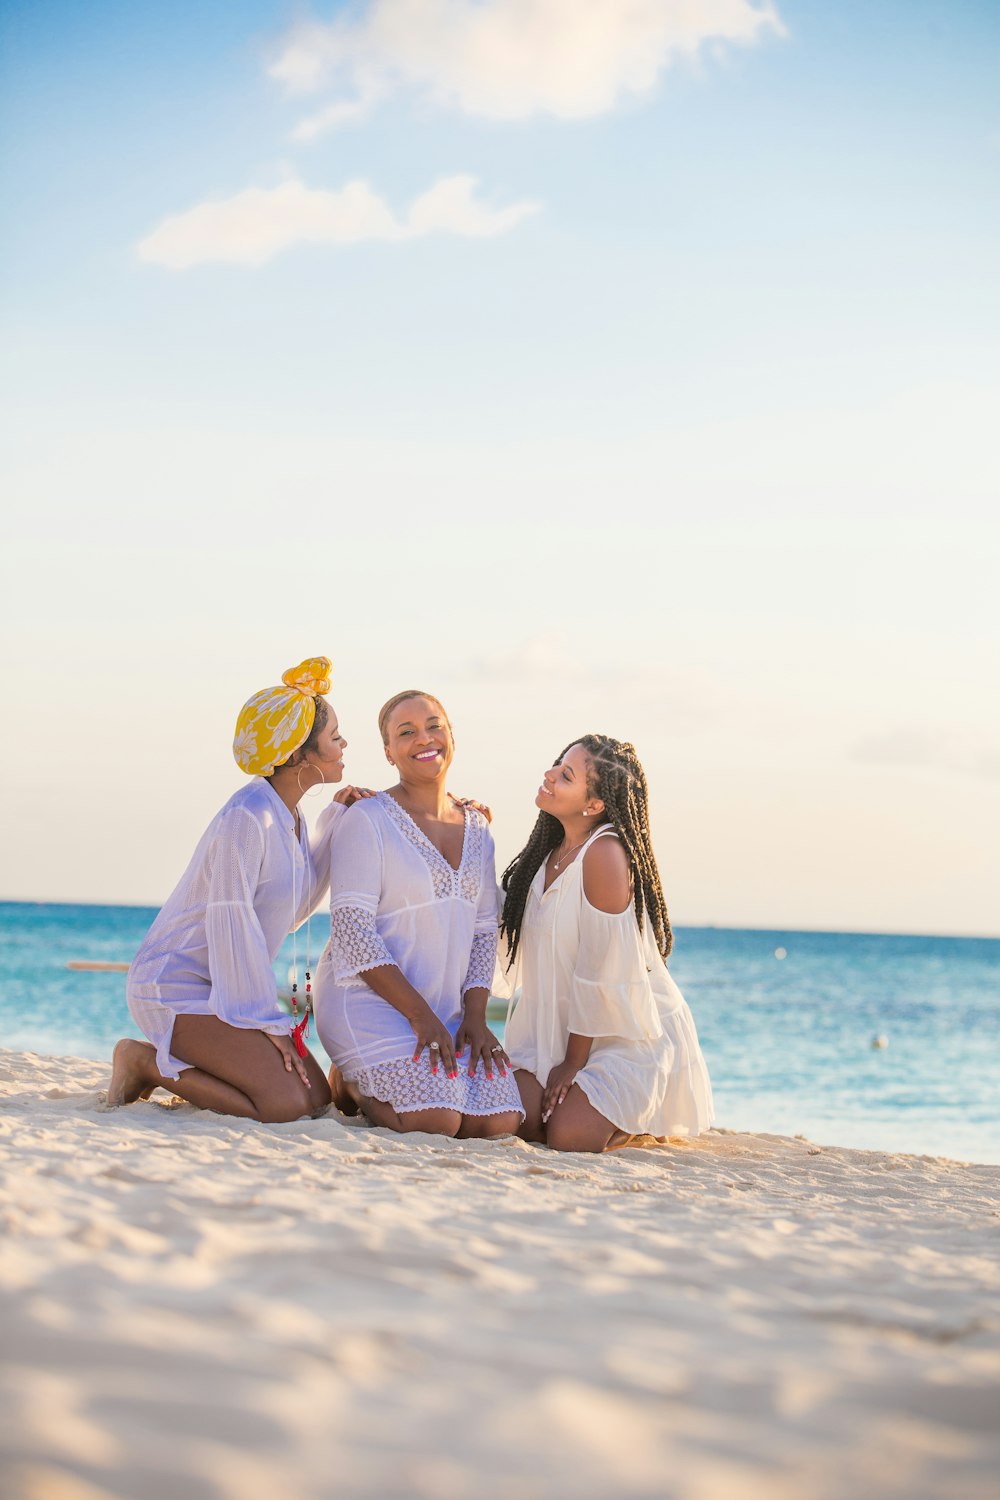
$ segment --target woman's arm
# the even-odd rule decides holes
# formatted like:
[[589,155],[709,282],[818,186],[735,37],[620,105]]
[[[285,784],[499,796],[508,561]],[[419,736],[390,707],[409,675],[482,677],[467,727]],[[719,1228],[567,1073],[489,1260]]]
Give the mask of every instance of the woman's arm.
[[248,810],[234,807],[222,819],[211,848],[211,867],[205,920],[212,1013],[236,1028],[261,1030],[272,1035],[288,1035],[292,1025],[291,1018],[280,1008],[269,950],[253,903],[260,877],[264,854],[264,831]]
[[463,985],[463,1020],[456,1036],[456,1052],[460,1057],[469,1046],[468,1075],[473,1077],[481,1058],[487,1078],[492,1078],[494,1063],[504,1075],[510,1059],[486,1022],[486,1010],[495,969],[498,933],[498,899],[493,841],[489,832],[484,829],[478,905],[469,962]]
[[426,1001],[395,965],[385,965],[363,972],[360,976],[372,991],[404,1016],[415,1033],[414,1063],[419,1059],[424,1049],[428,1048],[432,1071],[437,1072],[437,1052],[449,1078],[458,1076],[455,1050],[450,1033]]
[[582,871],[585,900],[581,917],[581,940],[575,968],[570,1007],[570,1024],[580,1028],[569,1032],[565,1058],[550,1071],[543,1094],[542,1107],[543,1122],[565,1099],[577,1075],[587,1064],[595,1038],[604,1035],[633,1035],[634,1026],[630,1015],[624,1033],[621,1008],[619,960],[608,941],[607,926],[615,927],[615,917],[629,923],[632,894],[630,870],[625,852],[618,839],[606,835],[596,840],[584,854]]

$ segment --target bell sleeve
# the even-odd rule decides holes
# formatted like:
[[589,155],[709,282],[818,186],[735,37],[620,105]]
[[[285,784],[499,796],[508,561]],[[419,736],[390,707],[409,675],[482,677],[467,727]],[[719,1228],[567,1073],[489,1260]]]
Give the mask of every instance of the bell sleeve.
[[249,811],[236,807],[221,821],[211,852],[212,863],[205,920],[210,981],[211,1011],[230,1026],[287,1035],[293,1022],[279,1005],[270,952],[253,904],[264,858],[264,830]]
[[585,1037],[615,1037],[632,1041],[653,1040],[663,1033],[640,935],[632,906],[620,913],[607,913],[591,905],[584,896],[581,909],[580,940],[573,976],[569,1007],[569,1031]]
[[309,856],[309,878],[304,887],[296,916],[296,928],[302,925],[315,910],[327,894],[329,888],[331,861],[331,846],[333,834],[340,818],[347,810],[342,803],[332,801],[319,815],[314,835],[310,841]]
[[483,851],[477,912],[468,967],[462,987],[462,995],[474,988],[491,989],[496,963],[498,931],[498,910],[494,844],[491,835],[484,828],[483,837]]
[[381,894],[383,861],[381,839],[361,802],[337,821],[330,848],[331,879],[330,884],[331,928],[330,950],[335,981],[342,985],[374,968],[397,964],[377,929],[377,913]]

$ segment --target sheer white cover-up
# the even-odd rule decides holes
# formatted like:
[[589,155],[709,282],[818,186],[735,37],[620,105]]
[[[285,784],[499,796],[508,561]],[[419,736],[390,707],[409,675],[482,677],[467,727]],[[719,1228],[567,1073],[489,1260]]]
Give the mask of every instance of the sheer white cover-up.
[[185,872],[154,921],[129,969],[126,997],[132,1017],[157,1050],[157,1068],[165,1077],[174,1078],[189,1064],[170,1055],[174,1019],[181,1013],[213,1014],[234,1027],[289,1034],[294,1021],[279,1004],[272,963],[289,931],[303,923],[325,894],[329,876],[329,843],[343,806],[333,801],[321,814],[312,846],[302,817],[297,836],[294,817],[266,779],[257,776],[231,797],[206,829]]
[[340,821],[331,842],[331,935],[315,976],[315,1013],[319,1039],[348,1082],[355,1082],[363,1094],[384,1100],[400,1111],[438,1107],[458,1109],[463,1115],[520,1111],[520,1100],[511,1075],[486,1079],[481,1062],[472,1081],[460,1061],[457,1080],[448,1080],[442,1067],[433,1075],[426,1052],[413,1064],[414,1034],[406,1019],[367,985],[363,974],[384,965],[396,965],[454,1036],[463,1018],[463,997],[468,989],[490,986],[494,974],[498,917],[494,845],[484,816],[466,807],[462,857],[456,871],[388,792],[355,804]]
[[595,1038],[588,1061],[575,1079],[594,1108],[621,1131],[658,1136],[695,1136],[710,1125],[713,1115],[711,1086],[691,1013],[658,951],[647,915],[641,933],[631,904],[623,913],[605,913],[587,901],[583,880],[583,859],[594,838],[615,835],[605,827],[593,834],[577,858],[544,890],[545,865],[540,866],[527,897],[517,958],[512,970],[498,970],[494,992],[509,997],[520,984],[521,993],[505,1032],[505,1047],[515,1067],[532,1073],[544,1087],[551,1069],[565,1059],[569,1033]]

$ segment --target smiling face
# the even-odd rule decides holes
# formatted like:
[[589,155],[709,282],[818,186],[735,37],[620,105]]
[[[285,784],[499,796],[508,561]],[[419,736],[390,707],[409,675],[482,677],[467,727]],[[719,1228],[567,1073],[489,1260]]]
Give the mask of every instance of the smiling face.
[[604,811],[604,802],[590,794],[588,783],[590,767],[589,756],[581,744],[573,744],[562,758],[545,773],[535,799],[537,807],[564,822],[586,814],[594,819]]
[[312,765],[322,772],[324,782],[339,782],[343,776],[343,759],[347,742],[341,733],[338,720],[332,706],[326,703],[327,719],[322,729],[310,736],[301,753],[301,765]]
[[385,726],[385,751],[387,760],[397,767],[402,779],[424,782],[443,777],[454,757],[454,741],[450,725],[442,706],[434,700],[420,695],[401,700],[393,707]]

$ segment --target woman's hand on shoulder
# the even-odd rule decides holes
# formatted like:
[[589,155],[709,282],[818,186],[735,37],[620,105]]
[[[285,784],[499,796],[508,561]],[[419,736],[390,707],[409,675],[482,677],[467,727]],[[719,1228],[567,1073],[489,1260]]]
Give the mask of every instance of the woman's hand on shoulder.
[[617,837],[603,836],[594,841],[583,855],[583,879],[585,895],[591,905],[604,912],[617,914],[627,910],[632,900],[631,874],[625,850]]
[[358,801],[376,796],[376,791],[368,788],[352,785],[340,787],[332,800],[346,807],[351,806]]
[[470,807],[483,815],[486,819],[488,823],[492,823],[492,811],[490,807],[475,799],[456,796],[451,794],[453,802],[460,807]]

